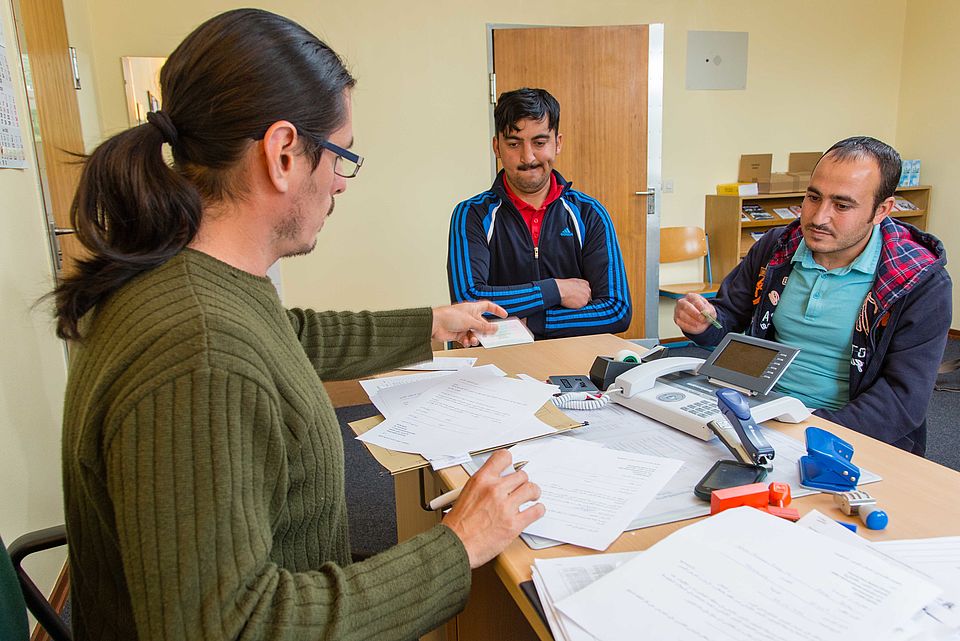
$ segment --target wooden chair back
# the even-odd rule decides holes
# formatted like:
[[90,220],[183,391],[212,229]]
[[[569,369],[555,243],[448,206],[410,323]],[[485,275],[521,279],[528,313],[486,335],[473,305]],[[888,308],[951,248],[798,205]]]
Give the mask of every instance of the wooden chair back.
[[703,228],[692,226],[684,226],[680,227],[665,227],[660,229],[660,263],[670,263],[706,257],[708,252],[706,236]]

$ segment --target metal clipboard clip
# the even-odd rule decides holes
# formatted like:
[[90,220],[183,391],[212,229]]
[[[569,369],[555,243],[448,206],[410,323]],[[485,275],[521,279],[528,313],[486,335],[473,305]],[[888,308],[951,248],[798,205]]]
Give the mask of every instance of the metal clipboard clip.
[[843,492],[855,489],[860,477],[860,469],[851,462],[854,450],[851,445],[828,431],[812,426],[806,428],[805,435],[808,454],[799,459],[801,485],[809,488],[831,492]]

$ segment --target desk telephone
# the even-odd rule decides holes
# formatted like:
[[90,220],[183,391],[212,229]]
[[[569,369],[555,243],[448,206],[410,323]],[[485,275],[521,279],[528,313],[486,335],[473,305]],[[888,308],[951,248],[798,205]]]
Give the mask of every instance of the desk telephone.
[[708,359],[685,357],[668,357],[641,363],[618,375],[608,389],[610,400],[705,441],[713,438],[714,434],[706,424],[713,421],[730,426],[718,407],[716,391],[720,389],[731,388],[743,393],[754,419],[758,422],[774,419],[794,423],[804,421],[811,413],[799,399],[770,391],[799,350],[778,343],[739,334],[730,333],[726,335]]

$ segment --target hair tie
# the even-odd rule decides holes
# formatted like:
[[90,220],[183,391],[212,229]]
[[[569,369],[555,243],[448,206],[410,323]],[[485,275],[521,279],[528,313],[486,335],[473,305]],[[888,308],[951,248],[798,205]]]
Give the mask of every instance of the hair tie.
[[161,132],[164,141],[174,147],[178,139],[178,134],[177,130],[169,116],[161,110],[147,113],[147,121],[154,126]]

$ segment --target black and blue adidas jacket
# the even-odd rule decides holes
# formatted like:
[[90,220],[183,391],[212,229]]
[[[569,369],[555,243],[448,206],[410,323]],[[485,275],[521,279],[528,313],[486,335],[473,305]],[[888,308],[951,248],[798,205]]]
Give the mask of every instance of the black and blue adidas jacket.
[[[563,189],[559,198],[548,206],[544,215],[538,247],[534,247],[529,228],[506,194],[501,170],[490,189],[458,204],[452,215],[448,254],[448,273],[451,301],[455,303],[485,299],[500,305],[511,315],[527,319],[527,326],[537,339],[625,331],[632,317],[631,300],[622,258],[613,224],[608,213],[598,201],[572,188],[559,173],[554,172]],[[582,309],[568,309],[560,306],[561,298],[555,279],[580,278],[590,282],[593,299]]]

